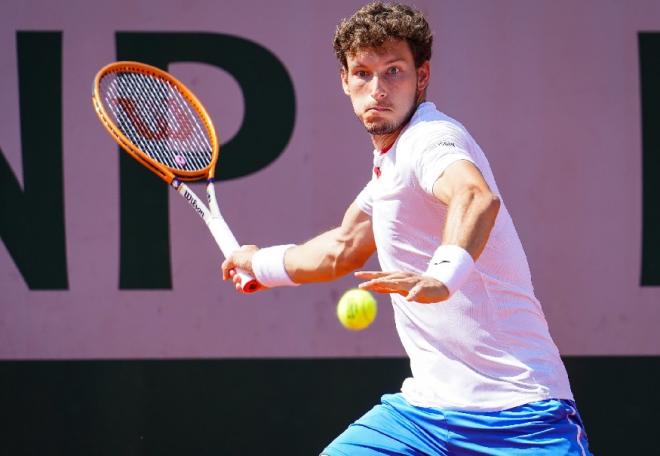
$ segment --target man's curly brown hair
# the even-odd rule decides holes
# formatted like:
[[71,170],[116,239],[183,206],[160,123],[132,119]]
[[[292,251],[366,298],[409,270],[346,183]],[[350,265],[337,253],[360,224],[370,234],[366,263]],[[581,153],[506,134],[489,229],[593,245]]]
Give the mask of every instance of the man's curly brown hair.
[[416,67],[420,66],[423,62],[431,58],[433,36],[428,23],[422,13],[408,6],[400,4],[385,4],[381,2],[374,2],[365,5],[348,18],[344,18],[337,27],[333,41],[333,45],[337,58],[343,67],[347,70],[347,55],[353,55],[361,49],[370,48],[378,48],[391,39],[405,40],[408,44],[413,55]]

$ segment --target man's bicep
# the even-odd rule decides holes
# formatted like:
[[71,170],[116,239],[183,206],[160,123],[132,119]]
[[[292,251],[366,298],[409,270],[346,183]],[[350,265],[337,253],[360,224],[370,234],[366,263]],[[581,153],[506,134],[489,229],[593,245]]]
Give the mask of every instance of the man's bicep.
[[454,195],[468,188],[490,193],[491,191],[488,185],[480,171],[471,161],[465,160],[457,160],[449,165],[439,177],[435,181],[432,188],[433,195],[444,204],[448,205]]

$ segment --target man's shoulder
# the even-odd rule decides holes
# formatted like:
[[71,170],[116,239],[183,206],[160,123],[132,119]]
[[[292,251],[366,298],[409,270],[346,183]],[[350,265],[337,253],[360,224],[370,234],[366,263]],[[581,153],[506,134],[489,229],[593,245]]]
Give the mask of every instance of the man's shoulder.
[[419,106],[408,127],[403,133],[399,141],[401,147],[420,153],[437,143],[460,147],[465,147],[469,137],[469,133],[465,129],[461,123],[438,110],[433,103],[425,102]]

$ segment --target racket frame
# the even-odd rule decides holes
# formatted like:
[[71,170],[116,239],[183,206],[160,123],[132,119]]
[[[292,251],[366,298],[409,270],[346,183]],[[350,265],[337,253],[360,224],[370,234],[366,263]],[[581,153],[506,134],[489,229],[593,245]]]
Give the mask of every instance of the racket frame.
[[[212,121],[205,108],[193,93],[182,83],[168,73],[156,67],[139,62],[129,61],[121,61],[111,63],[103,67],[97,74],[94,79],[92,91],[92,97],[95,110],[102,124],[119,145],[136,160],[156,174],[169,185],[175,179],[182,181],[193,181],[214,178],[215,168],[219,153],[219,141]],[[101,80],[110,73],[135,72],[165,80],[174,86],[191,106],[202,122],[210,139],[212,156],[208,166],[199,170],[190,171],[180,170],[175,171],[153,159],[132,143],[115,124],[104,106],[100,96],[101,90]]]
[[[167,72],[155,67],[140,62],[128,61],[118,61],[104,66],[95,76],[92,89],[92,98],[95,111],[103,126],[124,151],[171,186],[190,204],[193,209],[204,221],[226,259],[240,246],[220,213],[215,194],[214,180],[215,168],[219,153],[219,141],[211,119],[206,110],[194,94],[183,84]],[[202,122],[209,137],[211,148],[211,160],[207,167],[195,171],[173,170],[153,159],[132,143],[115,124],[101,101],[101,80],[110,73],[134,72],[162,79],[173,85],[191,106]],[[234,271],[239,276],[242,290],[247,293],[256,292],[260,283],[250,274],[238,268]],[[204,180],[208,183],[206,189],[209,207],[183,182]]]

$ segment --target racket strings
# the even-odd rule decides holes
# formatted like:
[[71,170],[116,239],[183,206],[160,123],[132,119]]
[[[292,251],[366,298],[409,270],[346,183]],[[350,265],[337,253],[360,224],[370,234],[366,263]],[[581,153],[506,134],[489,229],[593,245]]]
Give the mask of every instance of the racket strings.
[[[137,74],[127,74],[131,86],[139,97],[140,114],[142,118],[148,120],[151,131],[164,138],[167,146],[167,151],[179,151],[172,154],[167,153],[152,157],[160,161],[163,160],[168,167],[179,169],[185,169],[185,164],[181,158],[190,160],[190,165],[195,169],[201,169],[207,166],[205,151],[211,149],[210,145],[204,136],[200,137],[198,129],[191,130],[194,135],[190,138],[193,146],[185,150],[176,149],[177,137],[183,136],[183,130],[189,128],[180,108],[180,103],[164,101],[178,99],[181,95],[168,84],[152,78],[145,78],[141,81]],[[141,82],[145,82],[150,93],[156,94],[156,98],[147,98],[140,89]],[[192,113],[188,111],[190,118],[195,118]],[[157,113],[157,115],[150,115],[150,113]],[[167,118],[167,122],[162,121]]]
[[177,87],[165,80],[140,73],[123,72],[108,74],[101,82],[101,89],[107,110],[111,113],[118,127],[127,138],[152,159],[176,171],[196,171],[206,168],[211,162],[213,150],[207,131],[200,117],[190,105]]
[[[195,125],[199,127],[196,116],[188,109],[188,117],[183,116],[182,106],[187,107],[187,104],[179,92],[167,82],[138,74],[130,74],[130,81],[141,98],[142,113],[147,119],[151,119],[151,126],[160,136],[165,138],[168,146],[167,151],[176,151],[180,154],[161,154],[170,168],[185,169],[185,165],[189,160],[191,167],[199,169],[206,167],[211,157],[205,152],[211,149],[210,144],[203,133],[201,128],[190,128],[191,124],[188,120],[193,119]],[[192,146],[184,149],[178,148],[176,142],[187,137]],[[157,95],[156,99],[146,97],[141,86],[143,82],[147,90]],[[148,114],[151,112],[159,113],[155,116]],[[167,123],[162,121],[167,118]]]
[[[142,101],[142,112],[146,118],[152,119],[152,126],[162,137],[165,132],[169,147],[168,151],[173,150],[172,146],[177,146],[176,142],[186,135],[194,147],[180,150],[183,154],[167,154],[163,156],[169,163],[169,167],[178,168],[184,166],[183,160],[192,159],[191,165],[199,169],[207,167],[211,156],[206,152],[211,149],[211,145],[204,134],[196,116],[192,113],[183,97],[173,86],[162,80],[132,73],[129,76]],[[141,83],[145,83],[147,89],[158,95],[156,99],[146,97],[144,91],[141,90]],[[189,119],[195,120],[194,125],[198,127],[191,129]],[[149,111],[160,113],[157,117],[149,115]],[[187,108],[187,118],[181,107]],[[167,125],[163,123],[162,118],[168,119]]]

